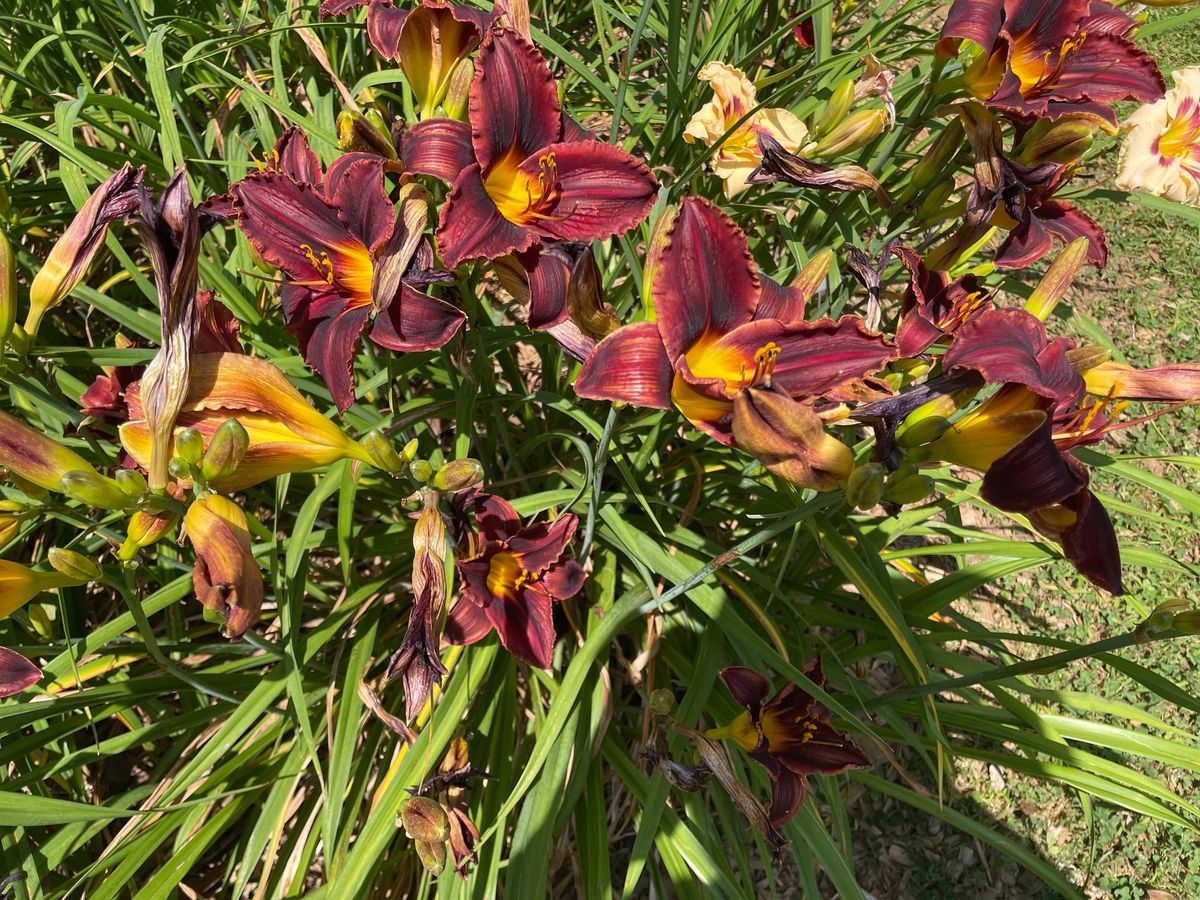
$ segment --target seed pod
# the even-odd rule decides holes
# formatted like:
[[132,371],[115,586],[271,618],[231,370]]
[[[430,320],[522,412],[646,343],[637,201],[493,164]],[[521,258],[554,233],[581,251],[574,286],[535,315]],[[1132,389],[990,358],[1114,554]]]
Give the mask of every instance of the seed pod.
[[433,474],[433,470],[432,466],[428,461],[421,459],[417,459],[410,463],[409,468],[410,475],[419,483],[423,484],[427,483]]
[[136,501],[125,492],[115,480],[99,474],[93,470],[76,470],[65,473],[60,480],[60,489],[74,499],[97,508],[124,509],[133,506]]
[[249,434],[237,419],[229,418],[215,432],[201,463],[203,476],[208,481],[227,478],[233,475],[242,461],[249,447]]
[[653,714],[660,717],[665,717],[670,715],[674,707],[675,699],[673,692],[666,688],[660,688],[655,690],[650,694],[649,701],[649,705]]
[[400,810],[400,819],[407,835],[414,840],[422,842],[443,842],[449,839],[450,830],[445,811],[441,804],[431,798],[422,796],[413,796],[403,803]]
[[78,553],[67,549],[54,547],[48,551],[48,560],[51,566],[58,572],[74,579],[81,583],[99,580],[102,574],[99,568],[93,561]]
[[845,493],[849,502],[858,509],[869,509],[877,505],[883,496],[886,471],[880,463],[871,462],[858,467],[848,476],[845,485]]
[[445,869],[447,848],[446,843],[417,841],[415,845],[418,857],[425,869],[435,876],[440,876]]
[[466,458],[447,463],[438,470],[433,479],[433,486],[438,490],[451,492],[464,490],[481,483],[483,475],[483,467],[477,460]]

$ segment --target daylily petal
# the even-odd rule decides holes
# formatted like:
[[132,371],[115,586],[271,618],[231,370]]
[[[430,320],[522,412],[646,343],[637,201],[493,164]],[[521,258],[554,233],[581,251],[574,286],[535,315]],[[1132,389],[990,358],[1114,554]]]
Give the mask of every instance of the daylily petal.
[[63,475],[70,471],[91,470],[91,465],[79,455],[16,418],[0,409],[0,465],[26,481],[30,482],[50,491],[61,491],[60,481]]
[[540,574],[559,560],[573,536],[578,523],[577,516],[566,512],[557,518],[551,525],[541,524],[523,529],[508,541],[508,549],[518,557],[522,568],[532,573]]
[[443,635],[450,643],[462,645],[471,645],[485,638],[492,630],[492,623],[481,606],[464,596],[450,610],[445,623]]
[[584,364],[574,386],[576,394],[589,399],[621,401],[658,409],[671,409],[671,392],[674,372],[665,350],[658,326],[652,322],[642,322],[625,326],[601,341]]
[[445,97],[454,69],[480,42],[491,16],[469,7],[428,0],[412,11],[399,28],[394,14],[387,22],[381,16],[372,33],[371,15],[368,19],[368,32],[377,49],[394,46],[393,56],[397,57],[424,115],[428,116]]
[[706,333],[721,335],[750,320],[759,303],[760,283],[744,234],[733,221],[709,201],[698,197],[686,197],[682,202],[658,259],[651,289],[655,313],[668,358],[677,361]]
[[369,335],[372,341],[387,348],[404,352],[413,352],[435,349],[446,344],[466,321],[463,312],[451,304],[414,289],[402,283],[400,295],[376,317]]
[[804,777],[784,769],[773,779],[771,804],[768,813],[771,824],[777,828],[781,828],[793,818],[803,804],[806,792],[806,784]]
[[1200,402],[1200,363],[1180,363],[1141,369],[1110,361],[1088,369],[1082,373],[1088,392],[1094,396],[1161,402]]
[[225,635],[230,638],[240,638],[258,616],[263,600],[263,581],[261,572],[254,558],[245,513],[229,499],[218,495],[210,495],[193,501],[185,517],[185,528],[196,553],[196,560],[193,577],[197,597],[204,606],[225,618]]
[[980,493],[983,499],[1006,511],[1024,513],[1063,502],[1075,495],[1086,485],[1086,477],[1081,477],[1079,468],[1071,466],[1052,440],[1052,420],[1047,418],[1042,424],[991,465],[984,477]]
[[327,174],[326,191],[340,218],[354,235],[373,253],[391,237],[395,226],[396,210],[387,193],[383,176],[386,160],[382,157],[365,154],[353,154],[355,158],[340,165],[336,161]]
[[496,598],[484,609],[484,613],[495,629],[503,646],[513,655],[534,666],[547,669],[552,665],[553,647],[556,637],[553,625],[553,614],[551,598],[542,590],[527,585],[520,590],[516,601]]
[[470,127],[467,123],[447,118],[432,118],[418,121],[405,132],[402,142],[402,157],[406,171],[435,177],[449,184],[453,184],[461,172],[474,163],[475,159]]
[[574,559],[565,559],[551,565],[544,575],[542,582],[551,596],[559,600],[569,599],[577,594],[582,587],[586,578],[583,568]]
[[290,126],[283,133],[275,145],[269,167],[276,169],[294,180],[318,186],[322,184],[323,178],[321,166],[308,141],[306,134],[299,126]]
[[302,347],[304,359],[323,379],[338,410],[344,413],[354,402],[354,387],[353,364],[363,333],[370,321],[371,308],[367,306],[344,308],[340,313],[325,318],[316,325]]
[[952,4],[940,33],[943,41],[953,38],[969,40],[981,47],[986,51],[990,50],[1000,30],[1005,5],[1004,0],[956,0]]
[[606,238],[624,233],[646,218],[657,196],[658,184],[646,166],[618,147],[598,141],[579,141],[552,144],[541,149],[524,161],[519,170],[532,179],[536,179],[543,159],[553,158],[557,172],[557,198],[549,212],[536,218],[530,225],[546,238],[570,241],[585,241]]
[[749,667],[734,666],[722,669],[720,673],[722,679],[737,702],[756,716],[770,689],[770,682],[762,675]]
[[1088,216],[1068,201],[1045,200],[1029,211],[1024,220],[1010,232],[1009,236],[998,250],[994,261],[997,266],[1008,268],[1023,268],[1042,258],[1051,251],[1053,245],[1052,236],[1057,236],[1067,245],[1081,236],[1089,239],[1088,261],[1103,269],[1107,261],[1107,243],[1103,230]]
[[0,698],[12,696],[19,693],[39,681],[42,674],[38,667],[21,655],[7,648],[0,647]]
[[1056,537],[1061,542],[1064,554],[1080,573],[1095,585],[1117,596],[1124,594],[1121,571],[1120,548],[1111,520],[1104,506],[1090,490],[1082,490],[1064,505],[1075,516],[1075,521],[1065,528],[1056,528],[1040,510],[1030,513],[1030,519],[1035,527]]
[[412,12],[396,8],[389,0],[370,0],[366,23],[366,30],[369,42],[374,50],[386,59],[393,60],[399,56],[398,47],[404,26]]
[[559,140],[562,130],[559,101],[554,80],[544,57],[529,41],[508,29],[494,28],[482,43],[476,60],[475,76],[470,89],[469,115],[476,158],[483,171],[488,170],[511,151],[523,160],[540,149]]

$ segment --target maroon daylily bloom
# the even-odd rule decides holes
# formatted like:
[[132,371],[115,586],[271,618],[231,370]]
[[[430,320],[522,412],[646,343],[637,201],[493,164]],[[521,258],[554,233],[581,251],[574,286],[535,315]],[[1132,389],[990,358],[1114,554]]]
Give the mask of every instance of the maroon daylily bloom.
[[443,346],[460,327],[465,317],[459,309],[418,289],[436,280],[420,252],[426,202],[415,184],[402,188],[399,213],[388,195],[384,180],[387,159],[364,153],[344,154],[324,174],[301,132],[291,128],[276,148],[272,167],[237,182],[230,190],[238,225],[265,260],[282,273],[281,304],[289,329],[297,336],[305,359],[324,379],[340,411],[354,403],[352,361],[364,331],[377,345],[397,351],[423,351]]
[[0,647],[0,698],[12,696],[19,693],[37,682],[42,676],[41,670],[34,664],[21,655],[5,647]]
[[944,45],[963,38],[981,46],[984,54],[967,73],[967,83],[973,93],[991,107],[1021,119],[1056,118],[1066,115],[1088,115],[1115,127],[1116,118],[1110,104],[1122,100],[1154,101],[1163,96],[1165,84],[1154,60],[1126,37],[1136,24],[1129,16],[1102,0],[954,0],[941,34]]
[[455,70],[479,44],[483,35],[495,19],[495,12],[487,13],[469,6],[448,3],[443,0],[425,0],[413,10],[397,9],[390,0],[324,0],[319,9],[319,19],[344,14],[358,7],[367,6],[366,30],[371,45],[383,58],[398,61],[416,98],[423,117],[428,117],[445,97]]
[[[807,776],[811,774],[835,775],[850,769],[870,766],[870,761],[851,739],[831,725],[829,712],[797,684],[787,683],[769,699],[770,683],[765,677],[751,669],[739,666],[722,669],[721,676],[734,698],[746,710],[727,726],[707,732],[709,737],[733,739],[767,770],[773,782],[772,801],[769,815],[772,826],[782,827],[797,813],[804,800]],[[803,669],[804,674],[819,686],[825,686],[820,656],[816,654]]]
[[542,55],[531,43],[511,30],[494,26],[480,47],[469,95],[469,124],[450,119],[425,119],[409,129],[403,140],[403,159],[407,171],[430,175],[453,185],[441,210],[437,236],[439,253],[450,269],[472,259],[491,259],[528,251],[545,242],[599,240],[626,232],[646,218],[659,186],[647,168],[622,149],[593,140],[561,112],[554,79]]
[[895,337],[898,353],[903,358],[910,358],[922,353],[939,340],[954,333],[973,318],[991,308],[990,292],[971,274],[952,279],[944,272],[929,270],[913,250],[903,247],[893,247],[892,251],[901,261],[909,273],[909,285],[906,290],[901,311],[901,318]]
[[1103,401],[1087,404],[1085,382],[1067,357],[1073,343],[1062,338],[1048,340],[1042,321],[1022,309],[987,310],[961,330],[942,360],[945,371],[974,370],[991,383],[1003,385],[1000,391],[953,425],[949,431],[924,449],[925,458],[946,460],[984,472],[980,494],[986,501],[1003,510],[1027,515],[1036,529],[1061,543],[1064,554],[1090,582],[1114,594],[1123,594],[1118,541],[1106,510],[1089,487],[1089,471],[1069,453],[1073,447],[1099,440],[1110,427]]
[[603,340],[584,364],[575,384],[576,394],[591,399],[621,401],[659,409],[678,408],[690,422],[724,444],[738,444],[735,407],[752,399],[751,389],[766,390],[791,405],[788,416],[800,415],[818,399],[846,399],[867,374],[881,369],[895,354],[887,340],[867,331],[860,319],[848,315],[839,320],[804,321],[805,301],[814,285],[785,287],[756,272],[744,234],[725,214],[705,199],[685,197],[657,253],[646,265],[657,321],[629,324]]
[[575,596],[586,578],[579,564],[565,555],[578,523],[575,515],[564,513],[553,522],[523,527],[513,507],[505,499],[478,491],[465,500],[471,504],[478,527],[476,554],[456,561],[463,594],[448,615],[444,634],[452,643],[473,644],[495,629],[503,646],[515,656],[537,667],[550,668],[554,646],[553,602]]

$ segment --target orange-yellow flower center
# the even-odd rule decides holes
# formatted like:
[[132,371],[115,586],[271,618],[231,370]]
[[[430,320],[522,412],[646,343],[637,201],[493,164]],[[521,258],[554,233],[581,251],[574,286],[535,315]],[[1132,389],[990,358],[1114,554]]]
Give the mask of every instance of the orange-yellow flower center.
[[780,752],[798,740],[802,744],[808,743],[817,732],[817,725],[811,715],[803,715],[790,718],[766,711],[762,717],[761,726],[766,742],[768,752]]
[[299,243],[298,248],[305,254],[317,279],[306,283],[310,285],[326,284],[332,286],[336,285],[340,293],[347,297],[353,306],[367,305],[372,302],[372,288],[374,273],[374,264],[367,246],[360,243],[348,244],[336,248],[337,266],[327,250],[316,251],[309,243]]
[[538,575],[523,568],[518,557],[514,553],[503,551],[492,555],[486,582],[489,593],[495,596],[510,600],[515,599],[521,588],[528,582],[537,580]]
[[514,224],[525,225],[538,218],[544,218],[560,196],[556,154],[552,151],[538,157],[538,170],[535,177],[520,168],[525,159],[514,147],[491,167],[484,179],[485,190],[505,218]]
[[1174,119],[1159,140],[1158,148],[1162,156],[1169,157],[1178,157],[1195,156],[1200,154],[1200,114],[1193,113],[1189,116],[1181,116]]
[[744,352],[736,346],[719,346],[719,336],[707,332],[684,354],[688,369],[696,379],[723,381],[725,397],[710,396],[698,390],[680,374],[675,375],[672,387],[672,402],[692,422],[716,422],[732,410],[731,398],[745,388],[761,384],[768,385],[781,349],[774,341],[769,341],[755,352],[752,359],[747,359]]
[[1049,86],[1058,78],[1067,63],[1083,44],[1087,36],[1087,32],[1081,32],[1077,35],[1065,38],[1057,51],[1049,50],[1039,54],[1034,46],[1033,36],[1030,32],[1017,37],[1014,42],[1010,62],[1011,70],[1020,78],[1022,94],[1027,94]]

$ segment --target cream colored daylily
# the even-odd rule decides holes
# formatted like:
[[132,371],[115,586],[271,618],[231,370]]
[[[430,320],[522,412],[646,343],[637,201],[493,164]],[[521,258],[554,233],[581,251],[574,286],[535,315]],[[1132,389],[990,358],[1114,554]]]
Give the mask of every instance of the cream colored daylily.
[[763,108],[754,113],[723,141],[725,133],[757,105],[755,86],[742,71],[721,62],[710,62],[699,71],[698,79],[711,83],[715,97],[691,118],[684,132],[684,139],[692,143],[699,141],[708,146],[721,145],[713,160],[713,172],[724,180],[726,197],[731,199],[747,187],[747,177],[761,162],[757,134],[764,130],[781,143],[788,152],[797,152],[808,140],[808,130],[802,121],[788,110],[780,108]]
[[1128,134],[1121,150],[1117,185],[1126,190],[1136,190],[1195,206],[1200,206],[1200,67],[1190,67],[1173,73],[1175,85],[1162,99],[1139,108],[1127,121]]

